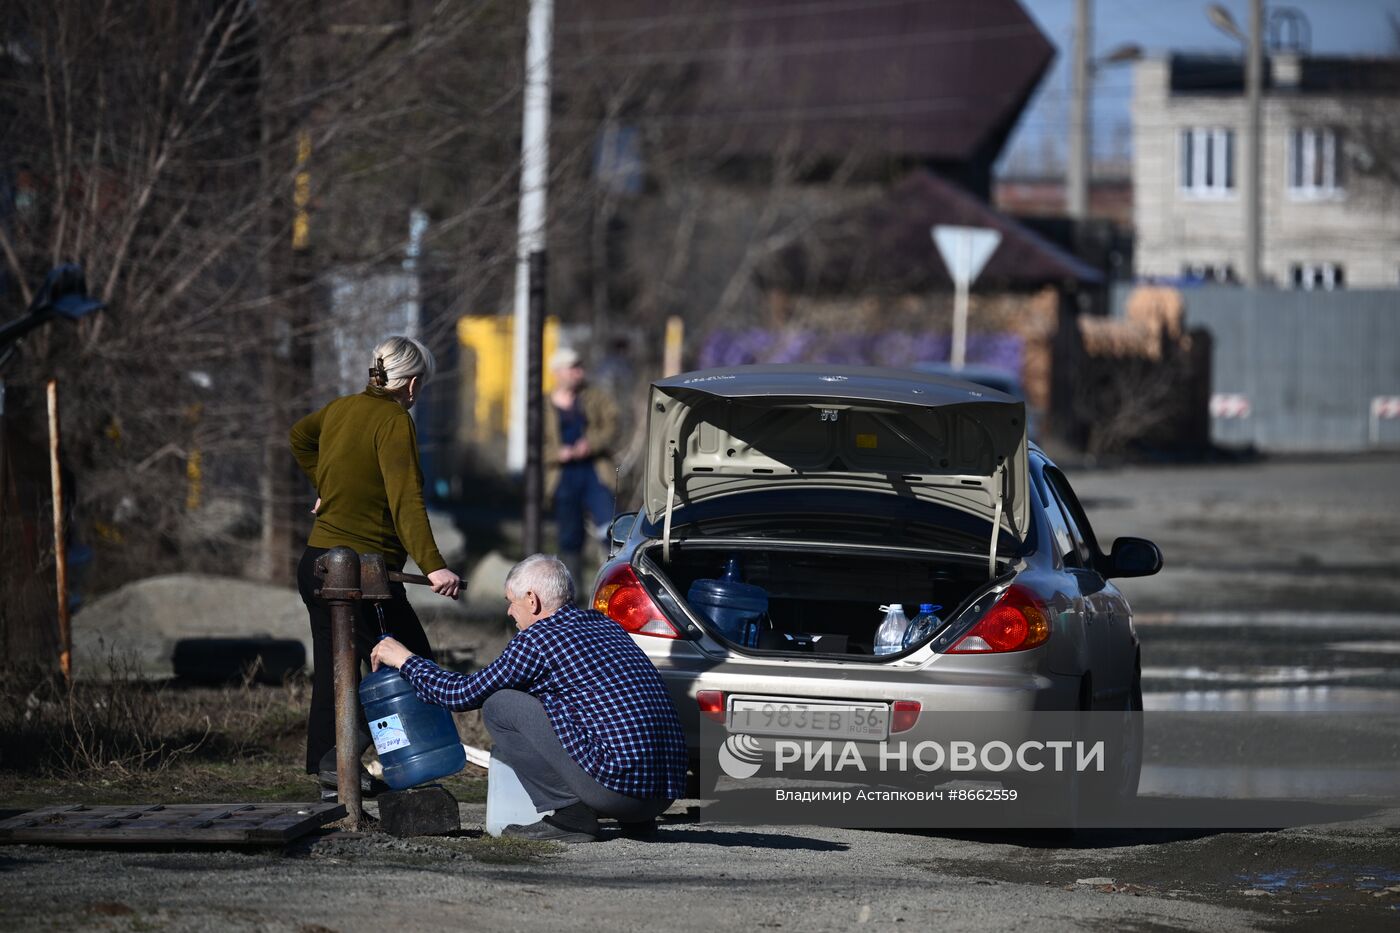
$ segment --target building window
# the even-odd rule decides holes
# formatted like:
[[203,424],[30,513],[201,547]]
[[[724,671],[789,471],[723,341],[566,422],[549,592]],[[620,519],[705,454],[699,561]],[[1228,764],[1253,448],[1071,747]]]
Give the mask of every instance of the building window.
[[1228,263],[1193,263],[1189,262],[1181,264],[1181,278],[1197,280],[1204,282],[1215,282],[1225,284],[1236,284],[1238,280],[1232,265]]
[[1341,264],[1322,262],[1324,263],[1294,263],[1290,265],[1290,280],[1293,288],[1305,290],[1334,290],[1343,288],[1345,284],[1344,268]]
[[1291,195],[1302,197],[1324,197],[1336,195],[1342,190],[1342,151],[1338,133],[1331,129],[1301,128],[1292,130],[1289,137],[1288,189]]
[[1231,129],[1195,127],[1183,130],[1181,134],[1180,161],[1180,187],[1183,192],[1198,197],[1219,197],[1233,193],[1235,186],[1234,162],[1235,134]]

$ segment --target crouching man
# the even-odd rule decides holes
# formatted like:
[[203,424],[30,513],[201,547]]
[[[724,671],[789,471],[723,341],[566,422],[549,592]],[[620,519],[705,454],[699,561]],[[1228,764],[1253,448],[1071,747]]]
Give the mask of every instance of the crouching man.
[[515,770],[538,811],[555,811],[535,824],[507,826],[504,835],[567,842],[596,841],[599,814],[618,820],[627,834],[645,835],[656,817],[684,792],[687,763],[686,745],[679,718],[655,667],[619,624],[596,611],[574,606],[574,583],[563,563],[554,557],[536,553],[511,569],[505,584],[508,612],[519,630],[496,661],[470,676],[447,671],[389,638],[378,643],[370,656],[376,670],[381,664],[397,668],[424,701],[458,711],[480,708],[494,744],[493,755]]

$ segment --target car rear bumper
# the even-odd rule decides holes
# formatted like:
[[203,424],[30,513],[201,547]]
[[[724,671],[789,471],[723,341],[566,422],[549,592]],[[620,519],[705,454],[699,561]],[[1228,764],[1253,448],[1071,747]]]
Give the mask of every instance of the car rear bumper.
[[687,659],[653,657],[681,718],[693,754],[698,750],[702,719],[698,699],[699,691],[719,691],[725,696],[725,709],[734,696],[783,698],[830,703],[891,704],[902,699],[919,702],[922,713],[913,728],[889,736],[889,741],[917,742],[939,738],[939,714],[967,713],[992,714],[996,733],[985,739],[1015,742],[1034,737],[1033,714],[1051,711],[1072,711],[1078,707],[1080,678],[1030,670],[1032,659],[1005,657],[944,658],[922,669],[903,669],[865,664],[810,668],[795,676],[793,670],[774,670],[768,665],[690,663]]

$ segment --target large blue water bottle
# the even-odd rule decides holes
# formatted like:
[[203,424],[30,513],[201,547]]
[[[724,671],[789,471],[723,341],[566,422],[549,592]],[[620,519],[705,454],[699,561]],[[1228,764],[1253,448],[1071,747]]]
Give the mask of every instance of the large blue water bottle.
[[763,588],[743,582],[741,563],[738,555],[731,555],[727,560],[723,577],[719,579],[699,579],[694,581],[688,590],[687,599],[690,607],[710,621],[725,638],[737,644],[748,647],[757,647],[760,625],[768,609],[768,594]]
[[359,693],[369,730],[383,768],[384,781],[395,790],[402,790],[456,773],[466,765],[465,751],[450,712],[444,708],[422,702],[416,696],[412,685],[393,668],[384,667],[364,678],[359,687]]
[[942,622],[937,613],[943,606],[929,603],[921,603],[919,609],[919,613],[911,622],[904,635],[902,646],[906,649],[925,641],[942,628]]

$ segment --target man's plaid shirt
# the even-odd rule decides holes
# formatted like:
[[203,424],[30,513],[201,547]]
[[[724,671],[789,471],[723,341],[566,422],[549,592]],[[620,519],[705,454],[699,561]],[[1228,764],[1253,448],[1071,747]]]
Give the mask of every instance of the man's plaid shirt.
[[619,624],[596,611],[567,605],[515,635],[497,660],[471,676],[448,671],[419,656],[411,656],[400,670],[421,700],[458,711],[479,708],[492,693],[503,688],[524,691],[539,699],[564,749],[577,764],[603,787],[639,799],[684,797],[688,757],[683,730],[671,700],[654,665]]

